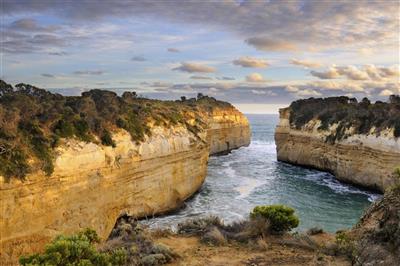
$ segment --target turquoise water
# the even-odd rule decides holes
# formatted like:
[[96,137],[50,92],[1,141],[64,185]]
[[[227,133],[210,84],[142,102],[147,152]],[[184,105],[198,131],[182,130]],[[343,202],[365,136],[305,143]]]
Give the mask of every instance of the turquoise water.
[[278,120],[278,115],[248,115],[252,130],[252,141],[250,147],[243,147],[234,151],[229,155],[210,158],[207,178],[199,193],[187,202],[184,208],[172,214],[147,221],[154,227],[165,226],[174,226],[183,220],[197,216],[205,216],[210,214],[217,215],[227,222],[246,218],[249,212],[254,206],[264,204],[285,204],[293,207],[300,218],[299,231],[315,226],[323,227],[326,231],[334,232],[340,229],[349,228],[355,224],[363,212],[379,195],[336,181],[331,174],[323,172],[290,165],[276,160],[276,150],[274,142],[274,130]]

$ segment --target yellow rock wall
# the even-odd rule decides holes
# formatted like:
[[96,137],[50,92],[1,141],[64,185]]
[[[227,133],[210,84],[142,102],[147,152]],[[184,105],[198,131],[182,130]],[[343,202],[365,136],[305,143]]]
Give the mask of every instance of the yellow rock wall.
[[138,217],[150,216],[171,210],[177,207],[200,188],[206,176],[209,153],[222,152],[227,141],[231,142],[230,150],[250,143],[250,129],[246,118],[237,110],[219,111],[210,117],[210,130],[195,135],[182,126],[169,129],[158,127],[153,127],[151,137],[147,137],[145,142],[138,144],[132,142],[128,133],[122,130],[114,134],[113,138],[117,144],[115,148],[69,140],[58,148],[54,174],[48,177],[38,173],[27,176],[26,181],[13,180],[6,182],[0,176],[0,257],[1,265],[14,265],[20,255],[39,251],[55,236],[62,233],[67,234],[89,227],[95,229],[103,239],[107,238],[119,216],[126,214]]
[[275,138],[278,160],[304,166],[308,166],[333,173],[339,180],[365,187],[383,191],[394,183],[392,175],[395,168],[400,166],[400,139],[395,139],[391,130],[382,133],[378,136],[372,132],[368,135],[353,135],[332,145],[325,142],[325,137],[335,130],[335,126],[331,127],[329,131],[317,131],[320,121],[311,121],[300,130],[292,129],[289,124],[289,109],[280,109],[280,122],[276,129]]

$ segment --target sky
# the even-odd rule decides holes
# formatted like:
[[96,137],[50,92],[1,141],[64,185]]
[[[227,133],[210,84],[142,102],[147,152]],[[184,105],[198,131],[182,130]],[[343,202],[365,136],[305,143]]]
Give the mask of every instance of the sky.
[[66,95],[78,95],[83,91],[94,88],[110,89],[120,93],[127,90],[134,91],[146,97],[165,99],[177,99],[181,96],[193,97],[199,92],[232,103],[245,113],[273,113],[295,99],[344,95],[360,99],[366,97],[375,100],[386,100],[390,94],[400,94],[400,29],[399,22],[400,2],[388,0],[370,1],[293,0],[245,1],[230,0],[212,1],[180,1],[176,0],[150,1],[39,0],[35,1],[19,0],[0,0],[1,8],[1,79],[12,84],[23,82]]

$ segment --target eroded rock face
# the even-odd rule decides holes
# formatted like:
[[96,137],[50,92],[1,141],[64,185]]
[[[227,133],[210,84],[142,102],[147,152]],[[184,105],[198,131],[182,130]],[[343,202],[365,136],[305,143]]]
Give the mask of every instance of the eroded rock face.
[[352,183],[357,185],[382,191],[394,184],[394,180],[392,174],[395,168],[400,166],[400,139],[393,136],[393,131],[389,130],[382,132],[378,135],[372,131],[367,135],[359,135],[355,134],[345,139],[337,141],[333,144],[326,141],[326,136],[330,135],[335,130],[335,126],[331,126],[328,130],[318,130],[321,121],[311,120],[299,130],[290,126],[290,108],[285,108],[280,110],[280,122],[276,129],[275,136],[278,160],[294,164],[311,167],[330,172],[334,174],[336,178],[342,181]]
[[0,245],[2,265],[14,265],[20,255],[40,251],[46,243],[59,234],[69,234],[88,227],[93,228],[104,240],[109,235],[118,217],[125,214],[136,217],[150,216],[171,210],[177,207],[200,188],[206,176],[209,155],[247,145],[250,141],[250,129],[247,119],[235,109],[224,110],[218,109],[209,118],[209,130],[195,134],[181,125],[171,128],[153,127],[151,136],[141,143],[132,142],[129,134],[123,130],[114,133],[113,138],[116,143],[115,148],[72,140],[67,140],[58,148],[54,174],[49,177],[41,173],[29,174],[24,182],[14,179],[9,182],[0,177],[0,187],[1,215],[0,219],[1,239]]
[[372,266],[379,265],[400,265],[400,186],[395,189],[391,189],[386,192],[383,198],[372,204],[360,220],[360,221],[351,232],[355,237],[357,241],[356,265]]

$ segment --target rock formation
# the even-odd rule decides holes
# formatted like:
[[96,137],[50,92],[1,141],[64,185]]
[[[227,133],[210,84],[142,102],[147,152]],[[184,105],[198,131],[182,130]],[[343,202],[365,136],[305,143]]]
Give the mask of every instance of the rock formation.
[[[62,139],[55,149],[54,170],[50,176],[39,170],[27,174],[24,179],[13,178],[9,179],[0,176],[0,229],[1,235],[0,248],[2,265],[12,265],[21,254],[26,254],[42,250],[45,244],[60,233],[69,234],[88,227],[95,229],[102,238],[106,239],[119,217],[126,214],[137,217],[151,216],[175,209],[186,199],[195,193],[201,186],[206,176],[208,158],[209,154],[214,154],[248,145],[250,141],[250,128],[246,117],[229,104],[191,113],[193,120],[186,124],[166,125],[150,124],[148,133],[142,141],[132,141],[131,135],[122,128],[112,130],[113,147],[94,142],[86,142],[71,138]],[[190,124],[195,125],[197,119],[207,121],[207,125],[200,131],[190,130]]]
[[342,181],[377,190],[382,191],[394,184],[392,176],[394,169],[400,166],[400,139],[397,134],[400,127],[400,105],[396,97],[391,98],[391,103],[368,104],[365,99],[360,103],[346,97],[335,98],[302,100],[294,103],[289,107],[280,110],[280,121],[276,129],[275,136],[278,160],[290,163],[314,168],[330,172]]
[[355,264],[358,265],[370,266],[377,265],[400,265],[400,186],[388,190],[382,198],[376,202],[372,204],[360,220],[351,233],[356,240],[356,255]]

